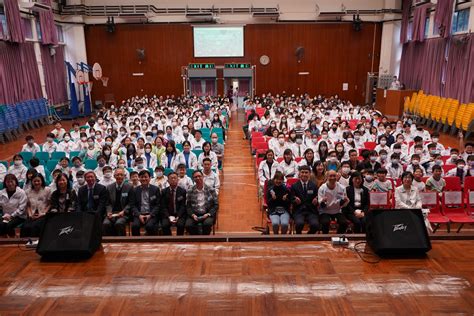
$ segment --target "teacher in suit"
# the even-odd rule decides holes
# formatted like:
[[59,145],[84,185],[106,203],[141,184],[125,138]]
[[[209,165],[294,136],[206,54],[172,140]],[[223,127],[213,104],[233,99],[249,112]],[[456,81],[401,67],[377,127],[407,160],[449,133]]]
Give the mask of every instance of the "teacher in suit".
[[169,186],[162,191],[162,218],[161,220],[163,235],[171,235],[171,225],[176,225],[177,229],[177,235],[184,235],[186,216],[186,191],[178,185],[178,176],[174,171],[168,175]]
[[115,183],[110,184],[107,188],[109,198],[106,209],[107,215],[103,222],[103,229],[104,235],[113,236],[115,235],[120,236],[126,236],[125,228],[130,216],[130,212],[133,202],[133,185],[124,182],[125,176],[125,171],[121,168],[117,168],[114,173]]
[[140,227],[145,226],[146,235],[158,235],[158,226],[160,218],[160,191],[158,187],[150,184],[151,176],[149,170],[141,170],[139,173],[139,177],[141,185],[136,188],[135,187],[133,201],[134,201],[132,209],[133,219],[131,230],[133,236],[140,236]]
[[300,180],[291,186],[290,195],[293,206],[293,213],[295,224],[296,233],[301,234],[306,221],[309,225],[309,229],[308,234],[315,234],[319,229],[319,216],[317,208],[318,200],[318,190],[315,183],[310,180],[311,170],[309,166],[304,165],[299,167],[299,176]]
[[76,207],[76,212],[92,212],[98,214],[102,219],[105,217],[106,207],[108,200],[108,195],[106,187],[98,183],[94,171],[87,171],[85,174],[85,178],[86,184],[79,189]]

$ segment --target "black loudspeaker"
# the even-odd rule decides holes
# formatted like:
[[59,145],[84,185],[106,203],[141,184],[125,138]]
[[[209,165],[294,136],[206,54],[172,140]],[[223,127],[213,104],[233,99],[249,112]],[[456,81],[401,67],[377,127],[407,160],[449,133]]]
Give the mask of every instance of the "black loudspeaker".
[[83,259],[91,257],[100,247],[102,239],[101,219],[98,214],[79,212],[66,213],[48,214],[45,219],[45,223],[40,236],[36,252],[46,259],[52,260],[59,259],[73,260],[78,259]]
[[366,224],[366,238],[367,242],[374,252],[380,256],[389,255],[403,255],[401,256],[420,255],[426,253],[431,249],[431,244],[421,210],[408,209],[396,210],[389,210],[372,210],[367,213]]

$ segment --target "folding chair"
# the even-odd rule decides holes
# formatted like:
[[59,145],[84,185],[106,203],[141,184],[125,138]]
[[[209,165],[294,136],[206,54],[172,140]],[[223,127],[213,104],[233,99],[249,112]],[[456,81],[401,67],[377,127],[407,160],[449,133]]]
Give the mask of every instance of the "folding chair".
[[35,157],[39,159],[41,161],[48,161],[50,158],[50,154],[47,152],[40,151],[42,152],[37,152],[35,155]]
[[447,176],[449,177],[444,177],[444,179],[446,183],[445,190],[448,191],[461,191],[462,189],[460,178],[455,176]]
[[91,159],[87,159],[84,161],[84,165],[85,169],[90,170],[95,170],[97,168],[98,164],[99,163],[95,160]]
[[46,162],[46,167],[49,171],[53,172],[56,168],[57,164],[58,164],[59,160],[55,159],[51,159]]
[[23,159],[23,161],[27,163],[32,157],[33,159],[33,153],[29,152],[20,152],[19,155],[21,155]]
[[299,179],[297,178],[288,178],[286,184],[288,188],[292,188],[290,187],[295,183],[299,181]]
[[364,147],[369,150],[374,150],[377,145],[377,143],[375,142],[364,142]]
[[474,224],[474,219],[468,215],[467,211],[464,206],[463,199],[463,191],[445,191],[442,195],[442,209],[443,213],[447,216],[451,223],[459,223],[460,225],[457,231],[458,234],[464,225],[465,224]]
[[438,194],[437,192],[419,192],[422,202],[422,207],[430,210],[428,217],[429,222],[434,225],[433,233],[435,233],[439,228],[441,224],[446,224],[448,233],[450,232],[449,218],[446,217],[441,211]]
[[370,200],[370,204],[369,209],[390,209],[393,203],[389,200],[389,196],[388,192],[370,192],[369,195]]
[[66,153],[61,151],[56,151],[51,153],[51,159],[55,159],[59,160],[65,157],[66,157]]
[[455,166],[457,165],[450,164],[446,164],[442,166],[442,168],[445,175],[448,171],[449,171],[457,167]]

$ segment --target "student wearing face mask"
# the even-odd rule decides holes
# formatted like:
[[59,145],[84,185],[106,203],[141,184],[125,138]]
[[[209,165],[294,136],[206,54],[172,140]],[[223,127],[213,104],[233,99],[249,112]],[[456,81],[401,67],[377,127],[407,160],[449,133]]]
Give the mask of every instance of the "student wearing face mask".
[[25,182],[26,180],[26,174],[28,169],[26,167],[23,163],[23,158],[21,155],[17,154],[13,156],[13,165],[11,165],[8,169],[8,173],[11,174],[15,175],[16,179],[20,182]]
[[156,155],[153,153],[153,149],[151,143],[146,143],[144,146],[144,151],[142,155],[141,156],[143,159],[146,168],[150,168],[154,169],[158,164]]
[[377,146],[376,146],[374,150],[378,152],[376,153],[380,153],[381,150],[385,150],[387,153],[390,149],[390,148],[387,144],[387,139],[385,135],[383,135],[379,137],[379,142]]
[[293,154],[294,152],[295,157],[302,157],[304,154],[307,148],[306,145],[303,144],[303,140],[301,136],[296,136],[295,142],[294,142],[291,147]]
[[154,171],[154,175],[155,177],[151,180],[151,184],[156,186],[162,191],[169,186],[168,179],[168,177],[164,174],[164,170],[165,170],[163,166],[157,166]]
[[106,158],[101,155],[97,157],[98,166],[97,167],[94,171],[95,174],[98,181],[101,181],[103,178],[103,168],[107,165],[106,162]]
[[461,183],[465,182],[464,181],[465,176],[466,177],[468,172],[468,168],[466,168],[466,164],[464,160],[462,159],[458,159],[456,162],[456,167],[450,170],[446,173],[446,176],[456,176],[460,178]]
[[85,179],[84,174],[85,176],[85,170],[79,170],[75,175],[72,188],[76,193],[77,194],[80,187],[84,185],[85,183]]
[[97,146],[93,137],[89,137],[87,140],[87,148],[83,149],[80,155],[86,159],[96,160],[100,153],[100,148],[98,147]]
[[29,135],[25,137],[26,144],[23,145],[21,151],[24,152],[30,152],[34,155],[41,150],[39,145],[35,143],[34,137],[31,135]]
[[406,171],[411,173],[412,175],[416,167],[420,167],[425,175],[426,171],[424,167],[420,164],[421,159],[420,155],[416,154],[413,154],[411,158],[410,164],[407,165]]
[[73,141],[69,133],[65,133],[63,139],[57,146],[57,151],[61,151],[66,153],[68,156],[71,151],[75,151],[79,150],[79,148],[77,144]]
[[396,179],[400,178],[403,172],[403,167],[401,163],[400,162],[400,155],[395,153],[393,153],[390,157],[390,162],[386,164],[385,168],[387,171],[387,175],[389,178]]
[[57,151],[57,145],[54,141],[54,134],[50,133],[48,133],[46,137],[46,141],[43,145],[42,150],[44,152],[48,152],[50,155],[51,157],[51,153]]
[[276,157],[283,157],[284,151],[287,149],[291,149],[291,147],[285,140],[285,136],[282,132],[278,134],[277,143],[271,146],[269,146],[272,151],[273,151]]
[[375,179],[374,174],[375,174],[373,170],[369,169],[370,170],[363,170],[364,180],[363,186],[364,184],[364,186],[369,192],[374,190],[375,183]]
[[102,180],[99,181],[99,183],[105,186],[116,183],[115,182],[115,180],[113,176],[113,171],[111,167],[107,165],[105,166],[104,166],[102,170],[103,172],[103,176]]
[[457,160],[460,158],[459,155],[459,150],[456,148],[452,148],[450,151],[450,158],[447,159],[446,164],[449,165],[455,165]]
[[349,182],[351,173],[351,170],[349,162],[346,161],[341,163],[341,167],[340,167],[338,175],[338,179],[337,181],[343,188],[347,188],[349,186]]
[[[319,143],[324,142],[326,143],[326,146],[328,150],[332,149],[334,148],[334,144],[332,139],[329,138],[328,134],[328,130],[324,129],[323,130],[321,133],[321,137],[319,141]],[[318,145],[319,147],[319,144]]]

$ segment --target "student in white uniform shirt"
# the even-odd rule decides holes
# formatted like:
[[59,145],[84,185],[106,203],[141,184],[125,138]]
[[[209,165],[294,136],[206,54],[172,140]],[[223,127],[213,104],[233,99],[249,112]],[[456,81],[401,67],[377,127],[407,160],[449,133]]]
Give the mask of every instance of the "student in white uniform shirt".
[[331,169],[327,174],[328,179],[326,183],[322,184],[318,191],[318,198],[321,228],[323,234],[328,234],[331,219],[337,221],[338,225],[337,233],[342,235],[346,231],[348,223],[346,218],[342,213],[342,208],[346,207],[350,201],[347,197],[345,188],[337,182],[337,172]]
[[50,155],[51,157],[51,153],[57,151],[57,145],[54,141],[54,134],[50,133],[48,133],[46,138],[46,142],[43,144],[42,151],[44,152],[48,152]]
[[206,142],[204,138],[202,138],[202,132],[198,130],[196,130],[195,133],[194,137],[196,138],[194,140],[191,144],[192,150],[198,149],[202,149],[202,145]]
[[113,176],[113,171],[111,167],[109,166],[104,166],[103,170],[102,168],[103,173],[103,177],[102,180],[99,181],[99,183],[105,186],[107,186],[116,182],[115,178]]
[[65,133],[63,139],[57,146],[57,151],[64,152],[65,152],[68,157],[71,151],[79,151],[79,148],[76,142],[73,141],[69,133]]
[[350,181],[351,171],[350,163],[347,161],[343,162],[342,161],[341,167],[339,171],[340,177],[339,175],[338,183],[345,189],[350,185]]
[[177,168],[178,180],[178,186],[179,186],[185,190],[187,191],[194,185],[193,182],[191,178],[187,176],[186,171],[186,166],[183,164],[179,164]]
[[85,185],[85,170],[79,170],[76,174],[73,183],[73,185],[72,189],[78,194],[79,188]]
[[164,174],[164,170],[163,166],[157,166],[154,171],[154,176],[155,176],[151,181],[150,183],[160,188],[160,191],[162,191],[169,186],[168,179],[168,177]]
[[39,145],[35,143],[34,137],[31,135],[29,135],[25,137],[26,144],[23,145],[21,151],[24,152],[30,152],[34,155],[33,156],[38,152],[41,151]]
[[279,163],[279,167],[281,171],[285,177],[285,179],[292,178],[298,178],[298,169],[299,167],[293,157],[293,153],[292,153],[291,149],[286,149],[284,152],[283,156],[283,160]]
[[314,153],[312,149],[308,148],[304,153],[303,158],[299,163],[298,166],[307,166],[309,167],[311,172],[313,172],[314,166],[314,165],[317,160]]
[[97,180],[99,180],[99,181],[103,179],[103,167],[107,166],[106,165],[106,162],[105,157],[101,156],[100,155],[97,159],[98,165],[94,172],[96,176]]
[[411,172],[405,171],[402,176],[402,185],[395,189],[395,202],[396,200],[395,209],[422,209],[422,201],[420,195],[418,191],[412,184],[414,177]]
[[220,182],[220,180],[218,174],[211,169],[212,164],[211,159],[207,158],[204,158],[202,163],[203,167],[202,171],[203,173],[204,181],[205,185],[215,190],[217,195],[219,194]]
[[268,147],[275,153],[273,154],[277,157],[283,157],[284,151],[287,149],[292,149],[292,148],[285,140],[285,136],[283,133],[279,133],[278,136],[277,144],[276,146]]
[[13,156],[13,165],[11,165],[8,169],[8,174],[13,174],[19,182],[23,182],[26,181],[26,174],[28,169],[26,167],[23,163],[23,158],[21,155],[17,154]]
[[177,157],[177,164],[184,164],[187,169],[197,169],[198,167],[198,159],[196,155],[191,150],[191,146],[190,142],[186,141],[184,142],[183,143],[183,152],[179,153]]
[[295,142],[292,146],[292,152],[294,153],[295,157],[303,157],[304,154],[306,149],[307,149],[306,145],[303,144],[303,140],[301,137],[297,136]]
[[278,162],[274,159],[274,152],[270,149],[266,152],[265,157],[265,159],[261,162],[258,168],[258,175],[260,187],[263,188],[265,183],[265,181],[270,181],[273,177],[276,171],[280,170]]
[[51,132],[52,135],[53,133],[53,138],[55,138],[61,141],[62,140],[64,135],[66,132],[59,121],[58,120],[55,124],[55,130],[54,128]]
[[400,178],[403,173],[403,167],[401,163],[400,162],[400,155],[396,153],[393,153],[390,157],[390,163],[387,163],[385,167],[387,171],[387,175],[389,178],[396,179]]
[[203,168],[203,160],[208,157],[211,161],[211,168],[217,171],[218,169],[218,159],[216,154],[212,151],[211,150],[211,145],[208,141],[203,144],[203,152],[199,155],[198,160],[198,168],[201,169]]
[[446,173],[446,176],[456,176],[460,178],[461,183],[463,183],[469,169],[467,167],[466,169],[466,164],[464,160],[462,159],[458,159],[456,162],[456,167],[450,170]]

